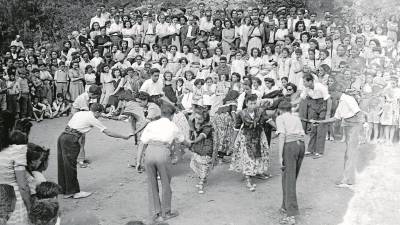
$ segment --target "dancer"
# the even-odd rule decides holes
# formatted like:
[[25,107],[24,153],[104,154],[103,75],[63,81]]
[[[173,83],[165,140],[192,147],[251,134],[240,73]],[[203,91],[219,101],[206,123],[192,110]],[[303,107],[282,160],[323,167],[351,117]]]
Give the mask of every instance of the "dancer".
[[98,119],[104,110],[103,106],[97,103],[93,103],[90,108],[90,111],[83,111],[75,113],[72,117],[67,126],[58,139],[57,147],[58,149],[58,182],[62,189],[62,193],[64,194],[64,198],[73,198],[75,199],[84,198],[89,196],[93,193],[87,192],[82,192],[80,189],[77,174],[77,159],[81,147],[80,138],[86,133],[87,133],[94,127],[98,128],[100,131],[108,136],[116,138],[129,139],[132,135],[124,135],[113,132],[106,128]]
[[190,166],[195,173],[199,178],[199,183],[195,186],[199,188],[198,192],[200,194],[204,193],[203,189],[210,170],[216,157],[217,152],[214,148],[213,137],[213,128],[210,122],[210,114],[206,111],[198,111],[194,114],[194,118],[190,121],[192,138],[189,142],[192,146],[191,145],[191,150],[193,153],[191,161]]
[[[101,96],[102,92],[101,88],[99,86],[95,85],[91,85],[88,92],[85,92],[77,97],[73,103],[71,112],[73,114],[80,111],[88,111],[89,109],[89,105],[91,101],[96,100]],[[78,162],[81,168],[86,168],[87,166],[88,161],[86,160],[85,147],[84,149],[85,143],[85,136],[84,133],[81,137],[80,142],[81,149],[78,158]]]
[[[163,102],[161,105],[161,118],[155,121],[149,123],[143,131],[141,138],[141,140],[144,145],[144,151],[146,151],[145,158],[145,169],[147,176],[148,184],[149,204],[150,214],[152,222],[160,222],[178,216],[178,212],[171,211],[171,205],[172,191],[170,185],[172,176],[170,172],[171,163],[170,160],[170,152],[169,148],[173,142],[184,142],[185,140],[184,135],[175,124],[171,121],[175,111],[175,107],[167,102]],[[157,175],[159,175],[161,179],[162,189],[162,197],[160,201],[159,190]]]
[[[255,94],[250,94],[245,101],[246,108],[237,114],[234,128],[236,131],[236,140],[234,146],[235,149],[232,158],[232,162],[230,168],[232,170],[243,173],[245,177],[247,186],[250,191],[255,191],[256,185],[252,183],[252,176],[266,174],[269,167],[269,155],[266,138],[263,130],[263,126],[266,121],[263,120],[262,114],[264,110],[257,105],[258,96]],[[266,178],[270,176],[265,175]]]
[[292,106],[290,102],[286,101],[279,102],[278,109],[281,114],[276,119],[277,133],[279,137],[278,147],[279,151],[279,158],[282,169],[282,181],[283,199],[281,209],[280,211],[285,214],[282,223],[291,224],[295,224],[295,216],[299,214],[296,192],[296,182],[304,156],[305,152],[304,138],[305,134],[300,118],[291,114]]
[[[329,118],[332,104],[332,101],[327,87],[320,83],[314,80],[314,76],[310,73],[306,73],[303,77],[303,81],[305,88],[301,94],[301,98],[304,99],[306,105],[307,111],[306,115],[301,115],[304,119],[308,119],[321,120]],[[321,126],[310,126],[310,138],[307,150],[305,154],[308,155],[314,154],[314,159],[320,158],[324,155],[326,136],[326,126],[322,123]]]
[[342,120],[342,125],[344,128],[344,133],[346,142],[346,146],[344,168],[343,174],[341,180],[336,183],[337,187],[344,188],[348,188],[355,183],[355,174],[357,158],[359,153],[359,146],[360,148],[359,138],[362,131],[362,124],[364,123],[366,115],[362,112],[356,100],[353,96],[346,94],[342,93],[340,97],[339,103],[335,113],[334,117],[324,120],[310,120],[311,123],[323,124],[328,123],[334,122],[337,120]]

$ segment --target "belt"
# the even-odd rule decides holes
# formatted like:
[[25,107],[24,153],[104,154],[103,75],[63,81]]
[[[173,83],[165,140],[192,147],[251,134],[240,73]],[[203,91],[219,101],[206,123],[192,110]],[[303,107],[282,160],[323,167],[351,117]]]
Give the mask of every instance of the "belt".
[[291,143],[295,142],[300,145],[300,144],[304,144],[304,141],[302,140],[296,140],[298,141],[294,141],[284,142],[287,143]]
[[79,131],[68,126],[67,126],[64,131],[64,133],[68,134],[73,135],[79,138],[84,135],[83,134],[83,133]]
[[148,35],[153,36],[156,34],[146,34],[146,37]]
[[66,82],[55,82],[58,83],[68,83]]
[[146,144],[149,145],[164,146],[168,147],[171,145],[169,143],[158,141],[150,141]]

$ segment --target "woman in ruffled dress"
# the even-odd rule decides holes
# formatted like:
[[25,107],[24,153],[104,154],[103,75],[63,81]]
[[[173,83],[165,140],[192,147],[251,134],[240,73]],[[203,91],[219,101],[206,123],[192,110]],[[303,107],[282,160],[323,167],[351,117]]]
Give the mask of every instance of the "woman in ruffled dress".
[[250,94],[245,101],[245,108],[237,113],[234,127],[236,132],[236,136],[230,169],[241,173],[245,176],[247,188],[251,191],[255,191],[256,186],[252,181],[252,177],[262,175],[262,177],[269,178],[268,172],[270,164],[267,140],[263,131],[263,125],[268,121],[264,121],[263,110],[258,105],[258,96],[255,94]]

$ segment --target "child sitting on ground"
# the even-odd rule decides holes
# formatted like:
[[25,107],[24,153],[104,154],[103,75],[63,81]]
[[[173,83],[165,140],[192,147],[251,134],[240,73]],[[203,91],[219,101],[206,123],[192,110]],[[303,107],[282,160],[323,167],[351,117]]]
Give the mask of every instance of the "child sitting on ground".
[[43,119],[45,111],[45,104],[44,106],[41,102],[40,104],[39,97],[37,96],[36,95],[33,99],[32,105],[33,115],[36,121],[36,122],[40,122],[44,120]]
[[54,113],[52,109],[52,107],[47,98],[44,98],[42,101],[42,103],[44,107],[44,118],[46,118],[53,119],[54,117]]

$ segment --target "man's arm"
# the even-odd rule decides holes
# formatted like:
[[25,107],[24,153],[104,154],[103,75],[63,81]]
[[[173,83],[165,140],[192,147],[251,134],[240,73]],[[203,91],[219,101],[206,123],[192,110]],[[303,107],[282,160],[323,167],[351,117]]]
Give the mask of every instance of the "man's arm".
[[107,129],[106,129],[102,132],[108,136],[115,138],[119,138],[127,140],[128,139],[133,136],[132,134],[126,135],[120,134]]

